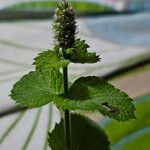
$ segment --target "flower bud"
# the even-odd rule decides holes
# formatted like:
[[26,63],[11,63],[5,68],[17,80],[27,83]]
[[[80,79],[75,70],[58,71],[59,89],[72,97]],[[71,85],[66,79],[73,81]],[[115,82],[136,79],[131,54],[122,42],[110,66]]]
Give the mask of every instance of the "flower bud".
[[55,37],[55,41],[58,45],[59,46],[64,49],[65,48],[69,48],[73,47],[73,46],[75,42],[76,27],[75,16],[74,10],[70,4],[66,0],[62,0],[58,5],[55,12],[54,19],[54,23],[53,25]]

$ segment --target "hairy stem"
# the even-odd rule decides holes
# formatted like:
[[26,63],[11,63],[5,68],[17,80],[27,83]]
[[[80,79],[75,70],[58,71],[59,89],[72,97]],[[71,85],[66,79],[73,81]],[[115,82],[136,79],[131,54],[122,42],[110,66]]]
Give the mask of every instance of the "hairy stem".
[[[64,122],[65,134],[66,146],[66,150],[71,150],[71,125],[70,118],[70,114],[69,110],[65,110],[65,113],[64,118],[65,116]],[[63,70],[64,82],[64,94],[67,95],[68,95],[68,69],[66,66]]]

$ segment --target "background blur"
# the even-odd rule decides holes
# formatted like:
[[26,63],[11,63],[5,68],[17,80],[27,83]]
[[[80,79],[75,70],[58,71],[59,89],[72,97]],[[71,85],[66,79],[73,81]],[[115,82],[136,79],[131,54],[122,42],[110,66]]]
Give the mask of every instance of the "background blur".
[[[133,120],[129,122],[119,123],[106,117],[105,118],[98,113],[84,113],[99,123],[105,130],[109,137],[111,144],[112,150],[146,150],[150,149],[150,145],[149,141],[150,137],[150,63],[150,0],[75,0],[70,2],[72,2],[78,16],[78,27],[79,33],[77,36],[87,40],[87,43],[91,46],[90,50],[96,51],[102,57],[101,62],[93,65],[77,65],[71,64],[69,68],[70,80],[75,80],[78,76],[95,75],[105,78],[114,85],[127,93],[135,100],[137,120]],[[56,5],[56,1],[46,0],[0,0],[0,85],[0,150],[14,150],[34,150],[32,149],[43,150],[49,149],[46,142],[47,135],[45,134],[54,127],[55,123],[59,121],[59,117],[60,115],[56,108],[49,104],[41,109],[35,109],[24,111],[11,100],[9,96],[10,92],[14,83],[18,80],[25,74],[34,69],[33,63],[33,59],[37,54],[45,49],[50,49],[53,45],[52,16]]]

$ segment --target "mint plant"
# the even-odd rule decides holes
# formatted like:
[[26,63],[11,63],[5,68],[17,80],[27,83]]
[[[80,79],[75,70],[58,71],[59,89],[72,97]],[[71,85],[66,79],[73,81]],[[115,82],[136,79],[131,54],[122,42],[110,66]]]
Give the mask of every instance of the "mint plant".
[[37,56],[34,60],[35,70],[30,72],[26,75],[21,78],[14,86],[11,92],[11,96],[13,100],[14,100],[22,106],[25,106],[29,108],[34,108],[43,106],[49,103],[53,103],[58,108],[64,111],[64,115],[63,115],[60,123],[56,125],[52,132],[47,134],[49,134],[48,142],[52,150],[109,150],[109,142],[107,137],[105,133],[100,126],[93,121],[86,117],[76,112],[76,110],[97,111],[102,113],[102,114],[115,119],[119,121],[125,121],[130,119],[135,118],[134,112],[135,108],[132,102],[132,100],[128,95],[121,91],[117,89],[112,85],[105,80],[98,77],[94,76],[81,77],[72,83],[68,81],[68,67],[70,63],[95,63],[100,60],[99,56],[94,53],[88,52],[89,45],[86,42],[86,41],[76,37],[77,29],[75,18],[75,14],[73,9],[70,3],[65,0],[62,0],[58,5],[54,17],[54,22],[53,27],[55,36],[54,45],[53,49],[44,51]]

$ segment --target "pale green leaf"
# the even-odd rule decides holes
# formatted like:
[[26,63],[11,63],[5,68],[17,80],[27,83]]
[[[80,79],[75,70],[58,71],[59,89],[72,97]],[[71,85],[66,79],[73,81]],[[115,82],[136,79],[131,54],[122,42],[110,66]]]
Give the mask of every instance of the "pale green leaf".
[[89,47],[89,45],[85,43],[85,40],[77,39],[76,39],[74,47],[70,49],[67,49],[67,53],[70,61],[76,63],[95,63],[99,61],[100,59],[98,55],[97,56],[95,52],[91,52],[93,53],[87,51],[87,50]]
[[24,106],[31,107],[39,107],[48,103],[52,101],[57,95],[62,93],[63,89],[63,79],[62,75],[58,70],[54,69],[51,68],[49,71],[45,72],[33,71],[26,75],[21,78],[21,80],[16,83],[13,88],[11,92],[11,95],[12,99]]
[[[93,121],[86,117],[80,115],[74,114],[72,114],[71,117],[71,150],[109,150],[109,144],[108,139],[106,135],[102,129],[101,130],[100,126]],[[55,129],[51,132],[53,133],[49,133],[49,136],[48,141],[50,146],[52,150],[65,150],[65,143],[64,136],[65,138],[64,131],[64,122],[62,119],[61,122],[58,124],[56,124]]]
[[128,95],[121,91],[117,89],[112,85],[106,81],[97,77],[92,77],[88,76],[90,77],[82,77],[76,80],[72,85],[69,91],[69,96],[67,98],[71,100],[65,100],[62,96],[62,100],[58,99],[55,100],[55,104],[59,107],[66,109],[74,110],[78,109],[83,110],[97,110],[101,112],[103,114],[115,119],[119,121],[125,121],[130,119],[135,118],[134,112],[135,108],[131,98],[128,97]]
[[54,51],[48,50],[43,52],[39,54],[38,55],[34,60],[36,61],[32,64],[36,65],[36,70],[42,71],[44,70],[48,70],[52,67],[58,69],[66,67],[69,63],[69,60],[62,60],[60,56]]

